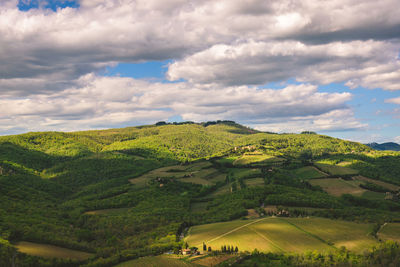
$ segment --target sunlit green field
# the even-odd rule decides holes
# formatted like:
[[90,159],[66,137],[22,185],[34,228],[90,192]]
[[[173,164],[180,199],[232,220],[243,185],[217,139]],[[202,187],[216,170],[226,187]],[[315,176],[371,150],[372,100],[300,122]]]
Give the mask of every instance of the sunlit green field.
[[334,165],[327,164],[319,162],[314,164],[323,171],[328,173],[331,175],[353,175],[358,174],[358,171],[347,167],[345,167]]
[[321,178],[326,176],[321,172],[319,171],[314,167],[310,166],[307,166],[297,169],[296,168],[293,172],[296,177],[302,179],[308,179]]
[[342,246],[346,246],[347,248],[356,252],[360,252],[378,243],[373,237],[367,236],[373,226],[369,224],[360,224],[352,222],[319,218],[285,218],[267,217],[265,218],[250,220],[240,220],[228,222],[195,226],[191,228],[188,235],[185,239],[191,246],[200,246],[204,242],[213,248],[219,250],[222,245],[229,245],[238,246],[240,251],[253,251],[256,247],[259,251],[270,252],[303,252],[313,250],[324,252],[331,251]]
[[22,241],[24,242],[18,242],[15,246],[19,251],[30,255],[39,256],[46,258],[58,258],[67,259],[84,260],[92,256],[92,254],[84,252],[60,247],[46,244],[41,244]]
[[383,240],[393,240],[399,242],[400,242],[400,223],[388,223],[384,225],[378,233],[378,237],[382,239]]
[[256,163],[260,163],[275,162],[279,162],[283,160],[283,159],[275,157],[276,156],[254,153],[247,153],[242,156],[234,161],[233,164],[234,165],[238,165],[238,166],[242,165],[246,165]]
[[367,234],[372,230],[373,224],[359,223],[337,220],[333,220],[322,218],[311,218],[307,219],[301,218],[285,218],[285,220],[318,237],[338,248],[344,246],[348,249],[357,252],[362,252],[376,243],[376,239]]
[[165,267],[180,267],[199,266],[201,265],[199,265],[181,260],[176,256],[172,255],[162,255],[158,256],[154,256],[144,257],[137,259],[121,263],[115,266],[116,267],[138,267],[136,266],[145,267],[156,267],[160,266]]

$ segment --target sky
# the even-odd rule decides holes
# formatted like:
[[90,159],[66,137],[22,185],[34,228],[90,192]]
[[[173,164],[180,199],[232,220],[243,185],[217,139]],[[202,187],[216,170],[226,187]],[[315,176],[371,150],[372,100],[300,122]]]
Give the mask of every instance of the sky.
[[309,131],[361,142],[400,142],[400,15],[400,0],[306,0],[302,1],[280,0],[249,0],[243,1],[219,0],[0,0],[0,135],[17,134],[32,131],[70,131],[111,128],[151,124],[160,121],[189,121],[232,120],[262,131],[295,133]]

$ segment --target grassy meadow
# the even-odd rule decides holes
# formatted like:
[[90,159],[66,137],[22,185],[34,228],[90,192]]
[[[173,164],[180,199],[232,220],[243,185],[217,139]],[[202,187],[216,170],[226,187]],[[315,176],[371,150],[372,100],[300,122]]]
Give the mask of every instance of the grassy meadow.
[[383,225],[377,235],[378,235],[379,238],[383,240],[391,240],[395,241],[400,242],[400,223],[387,223]]
[[293,252],[300,253],[311,250],[316,250],[322,252],[332,251],[339,247],[344,246],[350,250],[357,252],[361,252],[373,245],[377,244],[377,240],[367,234],[372,230],[372,224],[362,224],[337,220],[333,220],[320,218],[281,218],[267,217],[262,219],[244,220],[195,226],[190,228],[188,235],[185,239],[191,246],[200,246],[203,242],[215,249],[219,250],[222,245],[229,245],[238,246],[240,251],[253,251],[256,247],[259,251],[270,252]]
[[167,267],[190,267],[201,266],[187,261],[183,261],[183,260],[175,256],[171,255],[161,255],[159,256],[152,256],[144,257],[137,259],[129,261],[124,262],[117,265],[114,267],[135,267],[139,266],[144,267],[154,267],[158,266]]
[[322,161],[315,163],[315,167],[316,166],[324,172],[328,173],[328,174],[337,176],[344,175],[355,175],[359,173],[359,171],[346,167],[334,165],[326,164],[326,162],[325,161]]
[[341,178],[327,178],[323,179],[313,179],[309,181],[310,184],[314,186],[318,186],[322,187],[323,190],[330,194],[334,196],[340,196],[344,194],[351,194],[355,195],[360,196],[365,192],[367,192],[368,191],[364,189],[359,187],[360,182],[351,180],[345,180]]
[[326,176],[325,174],[314,167],[312,166],[307,166],[293,170],[294,175],[298,178],[308,180],[308,179],[321,178]]
[[46,258],[60,258],[64,259],[83,260],[90,258],[93,254],[88,253],[84,252],[60,247],[52,245],[35,243],[23,241],[15,244],[15,247],[21,252],[31,255],[38,256]]

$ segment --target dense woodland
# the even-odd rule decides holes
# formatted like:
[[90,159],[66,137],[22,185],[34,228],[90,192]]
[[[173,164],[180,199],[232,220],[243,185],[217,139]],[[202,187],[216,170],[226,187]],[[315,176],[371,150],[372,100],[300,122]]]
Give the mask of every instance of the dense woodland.
[[[172,250],[179,250],[183,245],[179,238],[182,231],[192,225],[231,220],[241,218],[247,214],[247,209],[256,209],[263,205],[289,206],[290,216],[316,216],[357,221],[373,222],[378,224],[400,220],[400,202],[381,199],[370,199],[352,195],[332,196],[317,186],[313,186],[305,179],[296,175],[294,170],[311,165],[317,161],[348,162],[349,166],[365,176],[400,186],[400,154],[393,152],[377,152],[364,145],[312,133],[294,134],[279,134],[258,132],[230,121],[220,121],[200,124],[191,123],[165,124],[117,129],[68,133],[54,132],[30,133],[21,135],[0,137],[0,266],[112,266],[122,261],[148,255],[155,255]],[[148,181],[144,187],[129,182],[157,168],[174,165],[181,166],[203,161],[208,162],[227,178],[210,185],[184,182],[173,177]],[[92,257],[81,262],[76,261],[35,257],[18,252],[13,245],[19,241],[28,241],[54,245],[92,253]],[[243,260],[242,267],[247,262],[278,261],[290,265],[297,261],[299,266],[327,262],[324,257],[317,255],[306,255],[288,256],[256,253]],[[367,256],[348,255],[360,265],[378,258],[385,263],[387,250],[398,252],[398,244],[385,244]],[[236,159],[246,154],[255,152],[272,157],[278,161],[234,164]],[[88,211],[120,208],[123,212],[93,215]],[[247,186],[246,179],[261,177],[264,185],[253,187]],[[366,190],[382,193],[385,189],[376,184],[365,183]],[[205,210],[192,211],[191,204],[207,202]],[[345,251],[331,257],[339,263]],[[224,187],[230,188],[227,194],[214,194]]]

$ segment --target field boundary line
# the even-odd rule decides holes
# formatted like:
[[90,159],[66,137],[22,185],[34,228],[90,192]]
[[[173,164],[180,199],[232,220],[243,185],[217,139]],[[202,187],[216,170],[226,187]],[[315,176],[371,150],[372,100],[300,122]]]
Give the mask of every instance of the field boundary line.
[[[249,223],[238,227],[231,230],[210,240],[204,241],[205,243],[209,243],[219,239],[238,230],[239,230],[248,226],[266,219],[270,217],[266,217]],[[203,244],[199,244],[195,246],[198,247],[199,247]]]
[[[322,171],[313,165],[312,167],[314,167],[312,168],[321,174],[325,176],[321,177],[321,178],[325,178],[331,176],[329,174]],[[319,178],[315,178],[313,179],[317,179]]]
[[254,232],[262,238],[271,243],[272,245],[273,246],[279,250],[283,252],[285,252],[285,250],[284,250],[279,246],[276,244],[270,239],[264,235],[258,232],[257,230],[250,227],[246,227],[249,229]]

